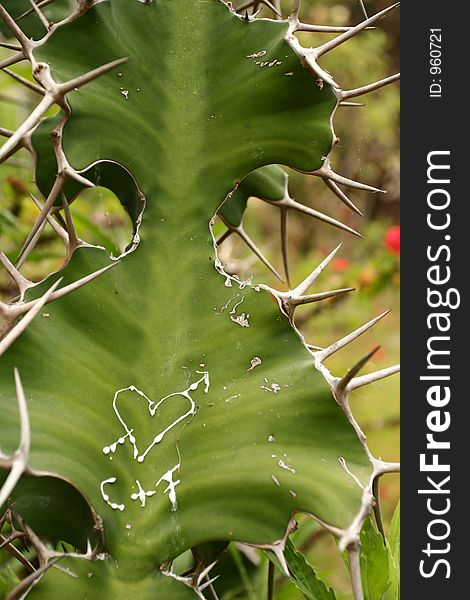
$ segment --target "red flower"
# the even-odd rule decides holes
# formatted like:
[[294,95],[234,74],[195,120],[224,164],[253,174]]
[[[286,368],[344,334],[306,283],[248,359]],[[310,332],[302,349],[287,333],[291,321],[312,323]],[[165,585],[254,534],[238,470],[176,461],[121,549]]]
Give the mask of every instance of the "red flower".
[[344,258],[335,258],[332,263],[332,270],[335,272],[342,272],[346,270],[350,265],[350,261]]
[[392,253],[396,255],[400,254],[400,225],[396,225],[389,228],[385,235],[385,244],[388,250]]

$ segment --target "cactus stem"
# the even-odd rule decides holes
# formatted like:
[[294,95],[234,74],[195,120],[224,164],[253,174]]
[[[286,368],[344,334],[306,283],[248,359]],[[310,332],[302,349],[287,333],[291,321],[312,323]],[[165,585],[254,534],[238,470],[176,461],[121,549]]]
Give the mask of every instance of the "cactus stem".
[[355,542],[347,547],[349,566],[351,577],[353,592],[354,600],[364,600],[364,596],[362,586],[361,576],[360,561],[360,547],[358,542]]
[[7,74],[21,84],[40,95],[45,96],[45,90],[41,87],[31,82],[30,81],[7,68],[2,68],[3,72]]
[[322,179],[326,185],[342,202],[356,213],[365,219],[365,216],[354,204],[342,190],[338,186],[335,182],[327,178]]
[[[379,321],[391,312],[388,310],[381,314],[362,326],[317,354],[317,360],[321,363],[329,357],[354,341],[363,334],[370,329]],[[367,375],[363,377],[371,377]]]
[[339,395],[343,394],[346,390],[348,385],[353,379],[362,369],[376,353],[380,348],[380,346],[377,346],[369,353],[359,361],[335,384],[335,392]]
[[369,93],[393,83],[400,79],[400,73],[396,74],[380,80],[374,83],[365,86],[350,90],[341,90],[339,93],[340,100],[345,100],[353,98]]
[[32,9],[36,14],[38,18],[47,31],[49,31],[50,25],[49,21],[48,20],[45,16],[40,7],[36,4],[35,0],[29,0],[30,3],[32,7]]
[[293,290],[291,291],[292,295],[297,296],[301,296],[307,291],[333,259],[342,246],[342,244],[339,244],[320,264],[312,273]]
[[339,35],[335,38],[311,50],[311,51],[316,60],[328,52],[336,48],[340,45],[359,33],[383,17],[388,13],[396,8],[400,4],[397,3],[368,18],[349,30]]
[[359,388],[381,380],[396,374],[400,371],[400,365],[396,365],[359,377],[352,379],[348,386],[348,390],[354,390]]

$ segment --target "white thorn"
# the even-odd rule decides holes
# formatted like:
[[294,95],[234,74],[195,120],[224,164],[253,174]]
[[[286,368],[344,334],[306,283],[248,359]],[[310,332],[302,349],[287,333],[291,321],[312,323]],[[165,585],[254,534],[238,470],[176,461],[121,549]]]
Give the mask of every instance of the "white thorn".
[[323,292],[297,297],[293,297],[289,294],[286,295],[290,296],[287,301],[295,307],[301,305],[313,303],[342,295],[350,292],[355,291],[355,288],[345,288]]
[[43,96],[45,95],[45,90],[41,87],[31,82],[27,79],[7,68],[2,68],[3,72],[7,74],[18,82],[26,87],[31,90]]
[[77,248],[81,245],[81,241],[77,236],[71,213],[69,204],[63,191],[61,193],[62,197],[63,205],[67,227],[67,231],[69,239],[69,244],[67,250],[68,255],[71,256],[75,250]]
[[379,321],[387,315],[391,311],[386,311],[354,331],[323,350],[317,353],[316,358],[320,363],[355,340],[375,325]]
[[[308,215],[328,224],[359,237],[363,237],[362,235],[350,227],[335,219],[316,210],[290,199],[285,199],[276,203],[280,206],[284,206],[297,211]],[[271,204],[276,204],[275,202],[271,202]]]
[[346,185],[346,186],[371,192],[376,193],[385,193],[384,190],[370,186],[366,184],[360,183],[342,176],[333,171],[330,165],[328,160],[325,161],[321,168],[313,172],[312,174],[332,181],[339,184]]
[[128,61],[129,57],[124,57],[107,63],[73,79],[57,85],[57,91],[56,93],[58,97],[62,97],[67,93],[88,83],[96,79]]
[[291,291],[292,295],[297,296],[301,296],[307,291],[320,275],[333,259],[338,252],[342,246],[342,244],[339,244],[320,264],[308,277],[295,288]]
[[[40,311],[45,304],[47,303],[62,279],[58,279],[41,298],[35,301],[31,307],[27,309],[27,313],[7,334],[0,342],[0,356],[2,355],[27,327]],[[11,307],[10,309],[12,316],[17,316],[25,313],[24,306],[17,307]]]
[[342,101],[369,93],[386,86],[399,80],[401,75],[399,73],[380,80],[374,83],[364,86],[350,90],[340,91],[340,98]]
[[46,31],[49,31],[50,24],[49,22],[42,11],[38,6],[34,0],[29,0],[30,4],[31,4],[32,8],[37,15],[43,26],[45,27]]
[[353,590],[354,600],[364,600],[362,585],[360,563],[360,550],[359,541],[349,545],[347,549],[348,555],[349,567],[351,575],[352,586]]
[[[53,302],[60,299],[73,292],[94,280],[117,265],[120,261],[116,261],[62,288],[52,293],[46,301],[48,303]],[[34,300],[29,302],[21,307],[22,311],[29,310],[37,304],[38,300]]]
[[340,379],[339,379],[335,385],[335,390],[337,394],[343,394],[346,389],[348,385],[353,379],[362,369],[376,353],[380,347],[378,346],[369,353],[359,361]]
[[348,386],[348,390],[354,390],[359,388],[381,380],[391,376],[400,372],[400,365],[395,365],[390,367],[352,379]]
[[275,268],[263,254],[261,251],[246,233],[242,225],[238,227],[233,227],[233,229],[253,252],[278,279],[283,282],[282,276],[279,273]]
[[19,290],[21,298],[23,298],[25,292],[33,283],[21,275],[21,274],[4,253],[0,250],[0,262],[3,266],[7,272],[16,284]]
[[360,211],[348,197],[338,186],[336,183],[327,178],[323,178],[323,180],[329,189],[347,206],[362,217],[364,218],[364,214]]
[[351,28],[350,30],[341,34],[335,38],[314,49],[313,52],[316,59],[322,56],[326,53],[334,49],[376,22],[388,13],[396,8],[399,4],[397,3],[364,20],[356,26]]
[[3,485],[0,491],[0,507],[5,503],[10,495],[27,466],[29,458],[30,444],[30,429],[27,405],[19,373],[15,367],[14,372],[16,391],[20,421],[20,442],[18,448],[13,457],[13,461],[10,472]]
[[289,264],[288,241],[288,210],[283,209],[281,208],[280,214],[281,228],[280,226],[281,236],[281,249],[283,261],[284,271],[287,283],[290,289],[290,275]]
[[[26,60],[26,57],[23,52],[19,52],[6,58],[1,61],[0,62],[0,70],[18,63],[24,60]],[[1,4],[0,7],[1,9]]]
[[[69,241],[69,237],[67,232],[51,215],[47,215],[46,219],[52,228],[55,232],[64,242],[68,247]],[[40,211],[43,209],[42,205],[39,201],[34,195],[30,193],[30,197],[31,197],[33,201]]]

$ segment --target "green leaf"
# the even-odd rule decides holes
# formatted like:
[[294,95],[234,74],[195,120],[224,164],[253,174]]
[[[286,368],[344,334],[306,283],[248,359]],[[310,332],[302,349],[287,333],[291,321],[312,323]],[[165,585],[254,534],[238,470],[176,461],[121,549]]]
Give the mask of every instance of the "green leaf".
[[[285,551],[285,556],[290,572],[290,580],[304,596],[308,600],[336,600],[336,596],[333,589],[327,586],[316,574],[301,552],[297,551],[292,541],[288,538]],[[270,555],[270,559],[279,567],[278,561]]]
[[[285,41],[287,23],[264,20],[244,22],[219,0],[157,0],[148,4],[125,0],[100,2],[79,18],[55,31],[35,52],[37,59],[50,63],[53,76],[62,82],[119,57],[129,57],[129,63],[68,95],[72,114],[64,129],[63,144],[68,161],[75,169],[88,171],[99,162],[118,163],[132,175],[146,201],[137,248],[96,281],[49,306],[2,358],[0,369],[1,451],[12,453],[18,444],[18,422],[12,368],[20,368],[29,408],[32,434],[30,469],[72,482],[103,520],[108,559],[92,563],[65,561],[79,578],[50,570],[31,593],[37,598],[82,598],[98,589],[107,599],[168,597],[185,598],[183,585],[158,573],[158,567],[192,547],[212,541],[233,540],[268,546],[283,538],[292,514],[302,510],[339,529],[348,527],[361,509],[362,490],[340,464],[340,456],[364,485],[370,480],[371,466],[362,444],[313,363],[311,354],[267,290],[228,279],[216,260],[209,222],[227,194],[252,171],[275,162],[310,172],[320,167],[332,144],[330,116],[338,101],[329,85],[319,86]],[[110,263],[103,249],[86,247],[78,249],[61,274],[64,286]],[[114,185],[116,174],[111,167],[100,184],[113,189],[135,218],[136,195],[127,201]],[[54,164],[37,175],[46,195],[55,175]],[[59,276],[55,275],[32,291],[40,295]],[[252,56],[264,52],[264,67]],[[21,500],[21,488],[12,497]]]
[[241,224],[248,200],[252,196],[262,199],[272,201],[281,201],[285,196],[287,174],[283,169],[275,165],[262,167],[251,173],[245,178],[241,182],[237,188],[225,201],[218,211],[218,214],[229,224],[236,227]]
[[365,600],[381,600],[385,598],[385,594],[390,587],[389,564],[389,552],[382,536],[375,528],[370,518],[366,520],[361,533],[361,575],[364,592]]
[[389,532],[387,538],[387,546],[389,550],[389,569],[391,584],[385,595],[385,600],[400,600],[400,502],[398,502],[390,526]]

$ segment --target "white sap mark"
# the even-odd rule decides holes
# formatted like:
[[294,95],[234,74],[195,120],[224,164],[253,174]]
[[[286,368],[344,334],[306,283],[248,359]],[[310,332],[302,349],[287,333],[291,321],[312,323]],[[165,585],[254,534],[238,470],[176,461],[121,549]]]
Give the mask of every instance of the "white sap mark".
[[271,383],[269,387],[268,388],[269,383],[267,379],[265,377],[264,379],[267,385],[262,385],[261,388],[265,391],[276,394],[281,390],[281,386],[279,384],[275,383]]
[[[123,445],[128,437],[131,439],[133,430],[129,430],[129,432],[124,436],[120,438],[115,442],[109,446],[107,446],[103,448],[103,452],[105,455],[109,455],[111,453],[115,453],[117,449],[118,445]],[[110,456],[110,460],[112,460],[112,456]]]
[[279,485],[281,485],[279,481],[275,475],[273,475],[271,476],[274,483],[279,487],[281,486]]
[[221,308],[221,312],[225,311],[226,309],[227,311],[231,304],[231,303],[240,297],[240,294],[237,294],[237,295],[229,299],[225,305]]
[[268,442],[270,443],[274,443],[276,440],[274,436],[273,435],[269,435],[268,438]]
[[294,72],[288,72],[284,73],[284,75],[289,77],[294,75]]
[[240,397],[241,396],[240,394],[236,394],[236,395],[231,396],[225,400],[225,403],[230,403],[234,400]]
[[297,494],[294,490],[289,490],[290,493],[293,498],[296,498]]
[[231,277],[227,276],[226,280],[225,281],[225,286],[228,287],[232,287],[232,282]]
[[278,461],[278,465],[279,467],[292,473],[292,474],[296,474],[296,469],[286,463],[282,460],[282,459]]
[[150,490],[152,491],[146,491],[143,489],[139,480],[135,480],[138,488],[138,492],[131,495],[131,498],[133,501],[140,500],[141,503],[141,507],[143,508],[147,505],[146,504],[147,497],[151,497],[156,494],[156,491]]
[[247,55],[247,58],[251,58],[253,59],[262,57],[266,55],[267,53],[266,49],[261,51],[257,52],[250,55]]
[[277,455],[276,454],[272,454],[271,457],[272,458],[277,458]]
[[179,479],[175,481],[173,479],[174,474],[177,470],[179,472],[181,466],[179,462],[177,465],[163,475],[156,484],[156,488],[163,481],[167,481],[168,485],[164,491],[164,493],[169,493],[169,499],[172,506],[172,511],[176,511],[178,506],[177,505],[176,487],[181,483]]
[[[128,438],[133,448],[133,458],[142,464],[146,457],[155,445],[160,443],[164,439],[165,435],[181,422],[187,418],[194,415],[196,411],[196,405],[191,396],[191,392],[197,390],[200,385],[204,383],[205,393],[208,393],[210,385],[209,373],[206,371],[197,371],[195,372],[203,376],[197,381],[189,386],[186,390],[169,394],[156,403],[148,398],[143,392],[132,385],[126,388],[120,389],[115,393],[113,401],[113,407],[115,414],[125,431],[125,435],[109,446],[103,447],[103,453],[107,454],[116,452],[118,446],[125,443]],[[136,439],[133,434],[133,429],[130,429],[120,414],[117,404],[120,395],[126,391],[130,391],[134,392],[147,401],[150,416],[154,417],[157,411],[163,403],[171,398],[180,396],[186,399],[190,405],[189,410],[176,419],[168,426],[157,434],[151,444],[141,453],[138,447]]]
[[122,90],[121,93],[124,97],[127,101],[129,96],[129,91],[127,90]]
[[244,301],[245,297],[243,296],[240,301],[236,303],[232,309],[229,314],[232,321],[242,327],[246,328],[250,327],[249,321],[250,315],[245,313],[241,313],[240,315],[235,315],[238,308]]
[[260,357],[256,356],[251,359],[251,366],[248,370],[247,368],[247,372],[253,371],[255,368],[261,364],[262,364],[262,361]]
[[132,525],[128,523],[127,525],[126,523],[126,528],[127,530],[131,530],[132,529]]
[[100,487],[101,493],[104,501],[114,510],[118,510],[121,512],[123,512],[125,508],[125,504],[119,504],[111,502],[109,496],[104,489],[106,485],[110,485],[116,483],[117,479],[116,477],[112,477],[101,482]]
[[249,276],[246,280],[240,281],[235,277],[239,285],[239,289],[241,290],[245,289],[245,287],[253,285],[252,284],[252,282],[253,276]]

